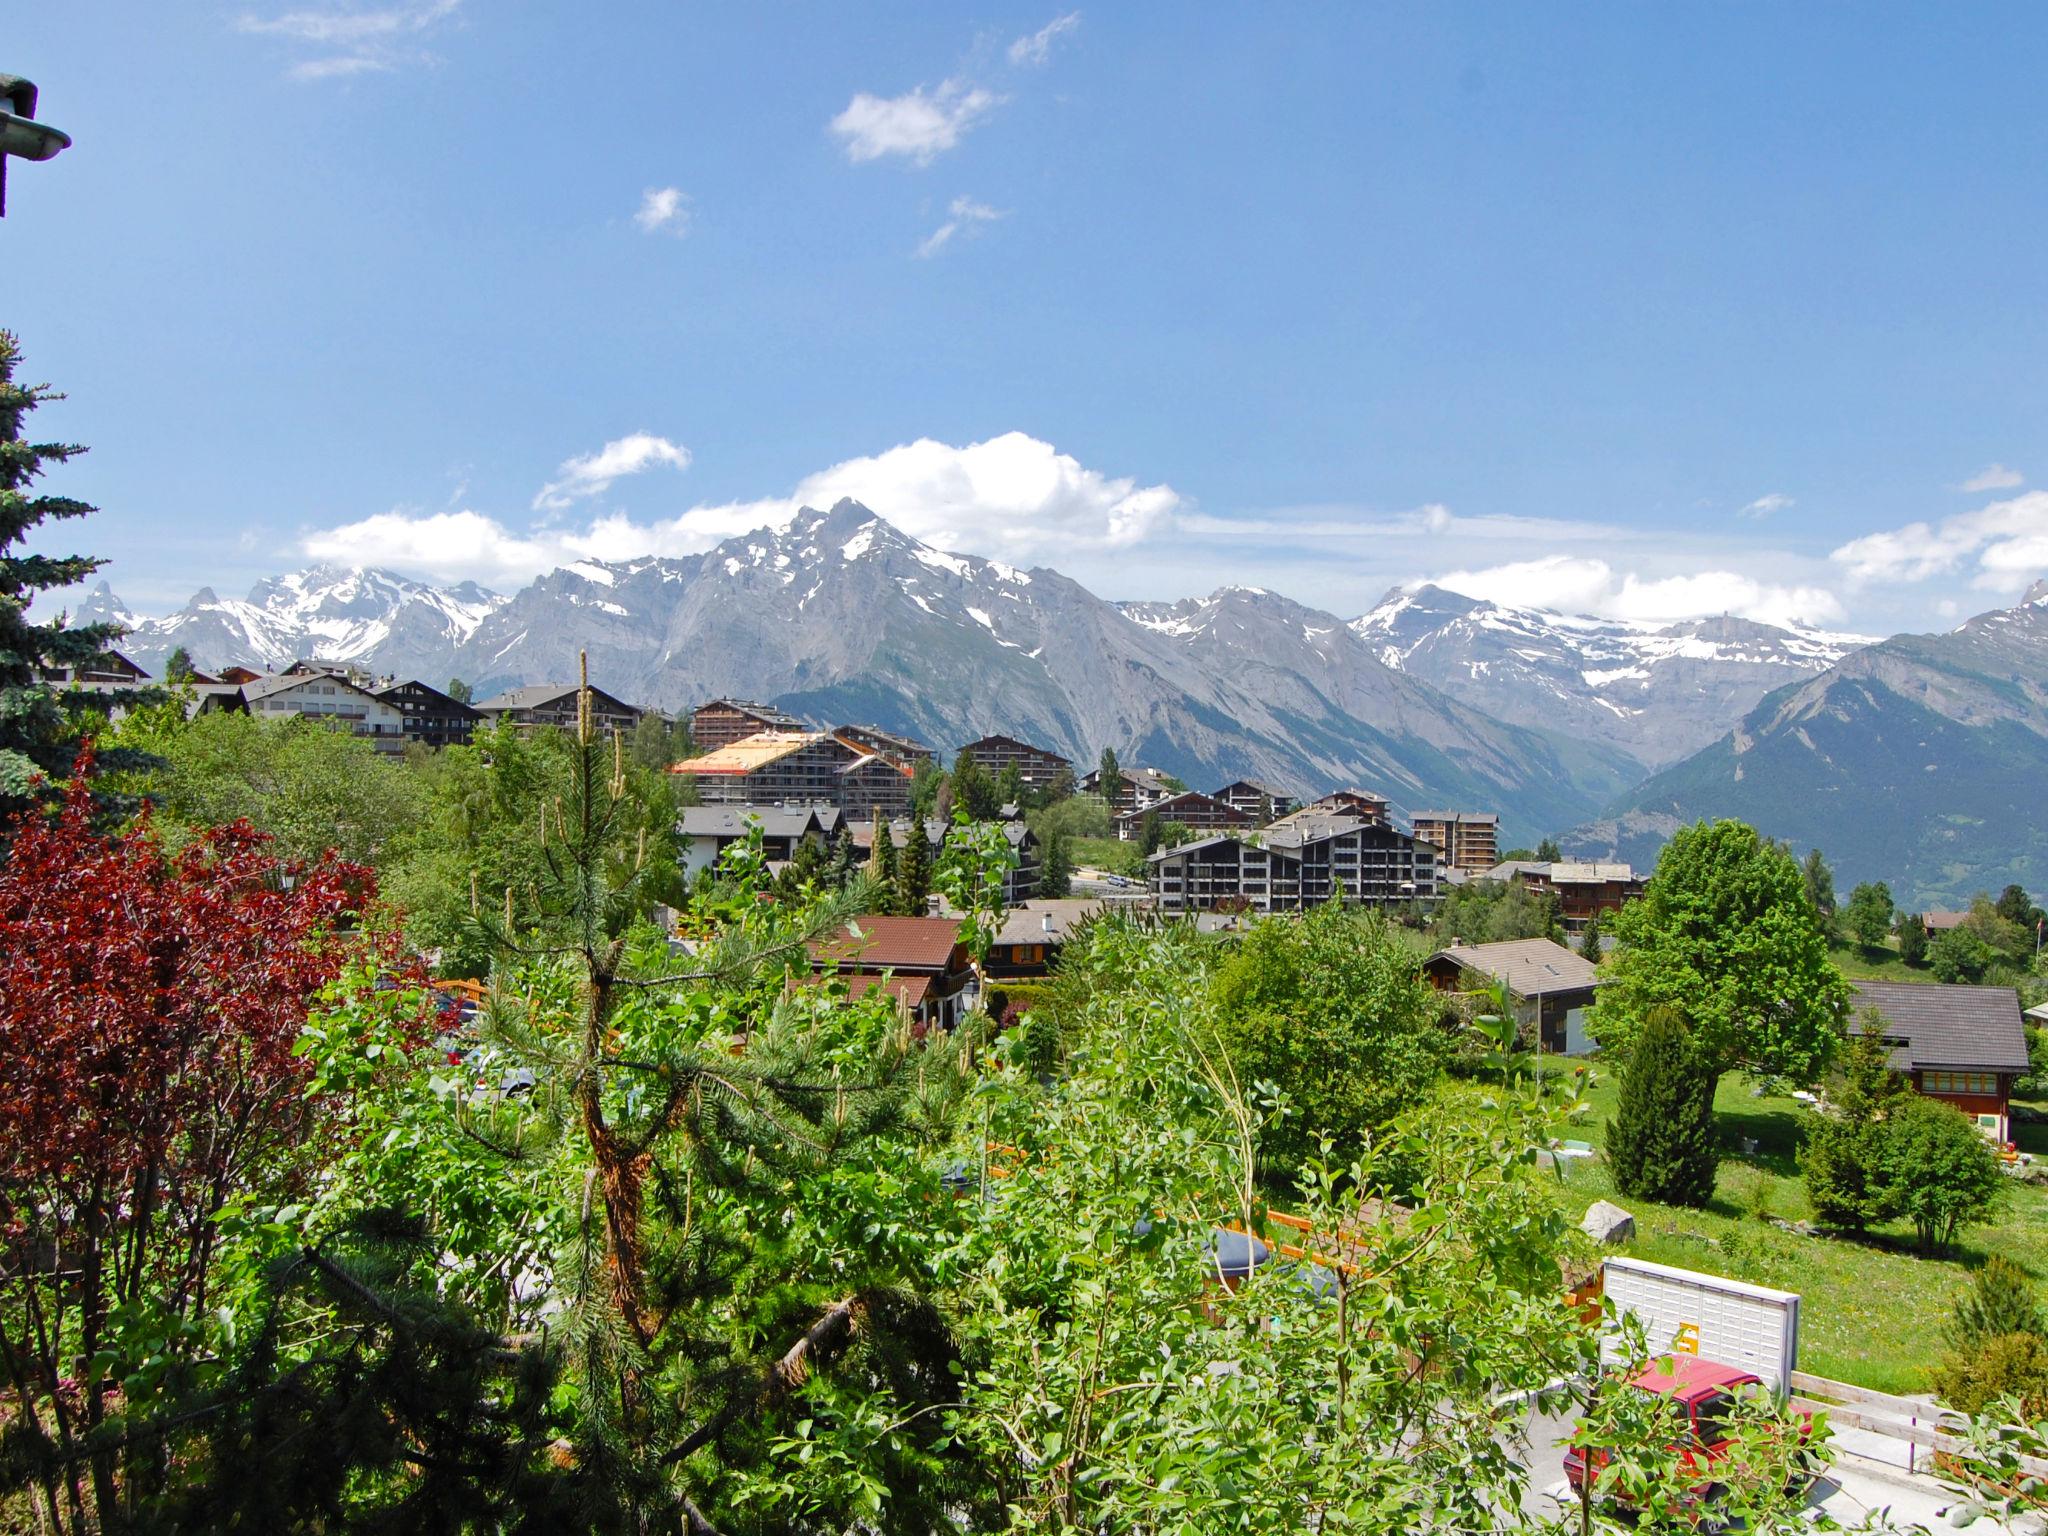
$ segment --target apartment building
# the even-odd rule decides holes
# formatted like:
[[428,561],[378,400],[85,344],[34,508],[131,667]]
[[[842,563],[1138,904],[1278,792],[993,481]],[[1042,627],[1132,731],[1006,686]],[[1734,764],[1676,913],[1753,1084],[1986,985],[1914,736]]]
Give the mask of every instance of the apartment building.
[[1493,814],[1431,810],[1415,812],[1411,819],[1414,835],[1438,849],[1445,865],[1469,874],[1484,875],[1498,864],[1498,817]]

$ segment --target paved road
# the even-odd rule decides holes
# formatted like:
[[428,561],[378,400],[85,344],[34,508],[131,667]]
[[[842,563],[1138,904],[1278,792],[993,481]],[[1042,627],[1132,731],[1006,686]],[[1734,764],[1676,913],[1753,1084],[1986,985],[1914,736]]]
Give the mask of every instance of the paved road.
[[[1947,1515],[1954,1498],[1931,1477],[1907,1472],[1858,1455],[1839,1455],[1828,1476],[1816,1482],[1808,1495],[1808,1508],[1823,1511],[1848,1528],[1859,1525],[1873,1512],[1884,1511],[1892,1528],[1945,1533],[1955,1529]],[[1532,1477],[1523,1501],[1525,1510],[1545,1517],[1576,1510],[1576,1502],[1562,1474],[1563,1443],[1570,1433],[1571,1419],[1532,1412],[1525,1426],[1525,1450]],[[2008,1528],[1984,1519],[1967,1527],[1970,1532],[1993,1536]]]

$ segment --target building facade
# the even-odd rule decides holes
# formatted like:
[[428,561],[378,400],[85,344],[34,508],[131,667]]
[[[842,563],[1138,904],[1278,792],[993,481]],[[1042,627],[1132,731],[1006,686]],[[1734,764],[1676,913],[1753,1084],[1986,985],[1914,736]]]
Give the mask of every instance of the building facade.
[[397,707],[340,676],[322,671],[262,678],[237,690],[250,713],[264,719],[304,718],[343,727],[356,736],[368,739],[379,751],[400,752],[404,743],[404,715]]
[[866,752],[874,754],[914,770],[919,763],[934,760],[935,754],[932,748],[915,739],[867,723],[838,726],[833,734]]
[[749,701],[720,698],[698,706],[691,714],[691,736],[699,752],[710,752],[765,731],[782,732],[801,732],[805,730],[803,722],[778,708]]
[[1269,830],[1262,840],[1226,833],[1155,853],[1148,861],[1148,875],[1156,910],[1169,915],[1208,911],[1298,912],[1339,895],[1349,903],[1388,905],[1433,901],[1440,891],[1436,848],[1385,825],[1348,818],[1327,818]]
[[[1284,817],[1300,807],[1296,797],[1258,781],[1241,779],[1225,785],[1214,792],[1212,797],[1252,817],[1256,825],[1265,825]],[[1381,817],[1362,817],[1361,819],[1385,819]]]
[[[506,719],[522,729],[550,727],[573,731],[578,725],[578,689],[577,685],[541,684],[517,688],[476,703],[473,707],[482,718],[493,723]],[[593,686],[590,690],[593,727],[600,736],[616,731],[622,734],[632,731],[641,717],[642,711]]]
[[374,690],[377,697],[397,707],[403,716],[402,731],[407,738],[435,748],[468,744],[481,717],[475,709],[438,690],[416,680],[401,682],[391,681]]
[[1541,938],[1474,945],[1454,944],[1431,955],[1423,966],[1424,974],[1439,991],[1472,992],[1498,984],[1506,989],[1524,1038],[1545,1052],[1580,1054],[1593,1048],[1585,1017],[1601,981],[1596,966],[1562,945]]
[[1411,819],[1414,836],[1437,847],[1444,864],[1469,874],[1484,875],[1498,864],[1498,816],[1488,813],[1466,813],[1433,810],[1416,812]]
[[1142,838],[1147,819],[1156,817],[1160,825],[1176,823],[1198,831],[1250,830],[1258,825],[1256,816],[1216,798],[1193,791],[1186,791],[1119,814],[1113,823],[1119,840],[1132,841]]
[[810,839],[827,846],[836,836],[843,823],[840,812],[831,806],[721,805],[686,806],[679,815],[676,828],[681,870],[688,878],[715,864],[728,848],[747,837],[753,826],[761,828],[763,856],[773,865],[793,858],[800,843]]
[[2015,1083],[2029,1071],[2026,1037],[2016,989],[2008,987],[1853,981],[1850,1028],[1860,1028],[1868,1009],[1881,1015],[1883,1037],[1891,1048],[1890,1066],[1907,1075],[1918,1093],[1948,1102],[1970,1117],[1987,1136],[2002,1144],[2011,1139],[2011,1096]]
[[1033,788],[1042,788],[1050,785],[1063,774],[1071,775],[1074,767],[1069,760],[1054,752],[1002,735],[990,735],[960,747],[957,757],[971,757],[979,769],[992,777],[999,776],[1009,767],[1016,766],[1023,784]]
[[1645,883],[1627,863],[1562,861],[1556,862],[1512,861],[1496,865],[1484,878],[1517,883],[1534,892],[1555,896],[1560,918],[1573,931],[1582,929],[1590,918],[1617,913],[1623,905],[1642,894]]

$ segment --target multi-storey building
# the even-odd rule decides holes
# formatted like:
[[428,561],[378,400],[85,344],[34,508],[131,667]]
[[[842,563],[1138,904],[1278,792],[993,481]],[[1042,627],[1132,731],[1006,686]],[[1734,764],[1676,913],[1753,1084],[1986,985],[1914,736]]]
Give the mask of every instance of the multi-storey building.
[[1255,780],[1241,779],[1225,785],[1214,792],[1212,797],[1254,818],[1255,824],[1264,825],[1285,817],[1298,808],[1300,803],[1296,797]]
[[749,701],[719,698],[698,706],[691,715],[691,737],[700,752],[710,752],[765,731],[798,732],[806,729],[802,721],[778,708]]
[[[573,684],[537,684],[513,689],[473,705],[478,714],[493,723],[505,718],[522,728],[550,726],[572,731],[578,723],[578,686]],[[639,721],[642,711],[613,697],[601,689],[591,687],[593,729],[601,736],[613,731],[630,732]]]
[[[1119,782],[1115,795],[1104,797],[1112,816],[1145,809],[1184,791],[1186,787],[1154,767],[1142,767],[1119,771]],[[1099,767],[1084,775],[1077,786],[1081,793],[1102,795],[1101,773]]]
[[918,740],[867,723],[839,726],[833,734],[867,751],[914,769],[921,762],[934,760],[934,750]]
[[910,803],[910,769],[831,734],[815,732],[764,732],[674,765],[670,772],[692,780],[704,804],[821,805],[836,807],[850,818],[871,818],[877,810],[886,816],[907,813]]
[[1071,775],[1074,767],[1069,760],[1049,750],[1031,745],[1003,735],[990,735],[960,747],[957,757],[971,757],[982,771],[991,776],[1000,776],[1008,767],[1017,766],[1023,784],[1035,788],[1048,786],[1063,774]]
[[402,731],[406,738],[435,748],[469,743],[481,717],[475,708],[415,679],[401,682],[388,680],[374,690],[377,697],[397,707],[402,713]]
[[1348,902],[1382,905],[1434,900],[1440,887],[1435,847],[1381,824],[1337,816],[1269,829],[1261,841],[1227,833],[1158,852],[1148,860],[1150,882],[1156,908],[1167,915],[1220,909],[1265,913],[1298,911],[1341,895]]
[[404,715],[397,706],[337,675],[321,672],[265,677],[237,689],[249,713],[270,720],[299,717],[342,726],[358,737],[368,738],[379,751],[399,752],[404,744]]
[[1114,825],[1117,838],[1131,842],[1142,838],[1147,819],[1156,817],[1160,824],[1178,823],[1196,831],[1251,829],[1258,824],[1256,816],[1213,797],[1192,791],[1187,791],[1127,811],[1116,817]]
[[1560,861],[1556,862],[1512,861],[1496,865],[1485,877],[1492,880],[1519,883],[1529,890],[1556,896],[1559,916],[1569,929],[1581,929],[1589,918],[1619,911],[1627,902],[1643,894],[1645,882],[1628,863]]
[[1448,866],[1470,874],[1484,875],[1498,864],[1498,816],[1488,813],[1467,813],[1433,810],[1415,812],[1411,819],[1414,835],[1438,848]]
[[[996,823],[1018,861],[1005,875],[1004,904],[1014,905],[1031,897],[1037,892],[1040,869],[1039,845],[1035,836],[1021,818]],[[953,829],[952,824],[935,817],[920,823],[932,861],[936,864]],[[874,828],[872,819],[863,821],[848,817],[853,843],[863,863],[872,855]],[[898,852],[908,845],[912,824],[906,816],[888,822],[888,831]]]

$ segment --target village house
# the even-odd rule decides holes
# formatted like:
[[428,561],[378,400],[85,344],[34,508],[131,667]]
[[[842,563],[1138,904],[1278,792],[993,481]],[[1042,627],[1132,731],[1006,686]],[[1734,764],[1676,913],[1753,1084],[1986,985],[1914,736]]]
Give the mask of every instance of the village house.
[[1032,788],[1046,788],[1063,775],[1072,776],[1073,766],[1068,759],[1056,753],[1004,735],[989,735],[959,748],[956,758],[972,758],[980,770],[991,777],[1000,777],[1007,768],[1017,767],[1022,784]]
[[1851,1028],[1860,1027],[1861,1016],[1872,1007],[1883,1017],[1883,1036],[1891,1048],[1891,1067],[1907,1075],[1918,1092],[1961,1108],[1989,1136],[2002,1144],[2011,1138],[2010,1098],[2013,1086],[2030,1068],[2017,992],[2012,987],[1852,981]]
[[[1144,766],[1129,770],[1119,770],[1119,783],[1116,796],[1104,798],[1112,816],[1143,810],[1183,791],[1185,787],[1158,769]],[[1082,777],[1077,787],[1081,793],[1101,796],[1101,773],[1098,767]]]
[[1505,988],[1522,1034],[1544,1052],[1582,1054],[1593,1048],[1584,1017],[1601,982],[1595,965],[1566,947],[1544,938],[1472,945],[1453,944],[1432,954],[1423,964],[1424,975],[1441,992],[1474,992],[1499,984]]
[[779,709],[749,701],[719,698],[698,706],[691,714],[691,737],[699,752],[710,752],[763,732],[800,732],[807,729],[802,721]]
[[1288,815],[1299,807],[1298,798],[1256,780],[1238,779],[1214,791],[1212,797],[1252,817],[1256,825],[1266,825]]
[[1304,811],[1324,815],[1341,815],[1372,822],[1386,823],[1389,803],[1385,797],[1356,788],[1331,791],[1298,811],[1286,814],[1290,816]]
[[[578,685],[545,683],[516,688],[474,704],[475,711],[491,724],[507,719],[522,730],[547,726],[573,731],[578,725]],[[623,734],[631,732],[644,712],[593,686],[590,690],[592,726],[599,736],[615,731]]]
[[221,684],[239,686],[256,681],[265,675],[258,670],[238,663],[215,669],[211,680]]
[[1411,819],[1413,835],[1438,848],[1445,864],[1470,874],[1484,874],[1498,864],[1498,816],[1491,814],[1431,810],[1415,812]]
[[1116,817],[1114,824],[1116,837],[1125,841],[1140,840],[1147,819],[1156,817],[1160,825],[1178,823],[1196,831],[1249,830],[1258,824],[1255,815],[1199,792],[1186,791],[1126,812]]
[[773,870],[793,857],[800,842],[814,839],[822,848],[833,840],[845,820],[835,806],[714,804],[686,807],[679,814],[676,826],[680,867],[685,876],[694,878],[701,870],[712,866],[731,844],[745,839],[752,825],[760,826],[764,856]]
[[1340,889],[1346,902],[1382,905],[1434,900],[1440,890],[1436,848],[1385,825],[1349,817],[1307,818],[1299,812],[1288,825],[1269,828],[1261,838],[1227,834],[1202,839],[1156,853],[1148,859],[1148,879],[1157,911],[1167,915],[1218,910],[1266,913],[1298,911],[1331,899]]
[[983,973],[993,981],[1034,979],[1046,977],[1070,933],[1083,921],[1104,911],[1105,902],[1092,898],[1041,898],[1020,902],[1009,909],[983,963]]
[[403,715],[403,730],[406,738],[434,748],[468,744],[481,717],[474,708],[422,682],[387,680],[374,690],[377,697],[397,707]]
[[935,760],[934,749],[917,740],[870,724],[839,725],[833,733],[841,739],[866,751],[913,770],[921,763]]
[[400,752],[404,743],[404,715],[396,706],[339,675],[321,670],[259,678],[234,690],[251,714],[264,719],[302,718],[345,726],[355,736],[368,738],[378,751]]
[[[1011,818],[996,822],[1017,861],[1005,875],[1003,896],[1006,905],[1015,905],[1032,897],[1037,891],[1041,862],[1038,840],[1024,820]],[[922,823],[927,849],[935,866],[944,851],[945,841],[952,831],[952,823],[933,816]],[[856,851],[864,865],[870,859],[873,847],[874,819],[848,817],[847,822]],[[907,847],[912,825],[907,815],[890,820],[887,825],[894,847],[899,851]]]
[[1561,920],[1572,931],[1582,930],[1588,919],[1618,912],[1625,903],[1642,895],[1646,883],[1628,863],[1564,861],[1508,861],[1496,865],[1481,878],[1504,883],[1518,883],[1534,893],[1555,895]]
[[877,988],[887,993],[916,1034],[952,1029],[976,1002],[976,981],[968,948],[961,940],[958,920],[948,918],[863,915],[808,945],[813,973],[806,981],[813,986],[837,977],[854,1000]]
[[117,650],[108,649],[89,662],[75,667],[62,665],[40,666],[36,669],[41,682],[56,685],[66,685],[92,692],[106,692],[148,686],[151,680],[144,669]]
[[835,806],[851,819],[907,813],[910,805],[910,770],[827,732],[760,732],[741,741],[677,763],[668,771],[693,783],[703,804],[810,804]]

